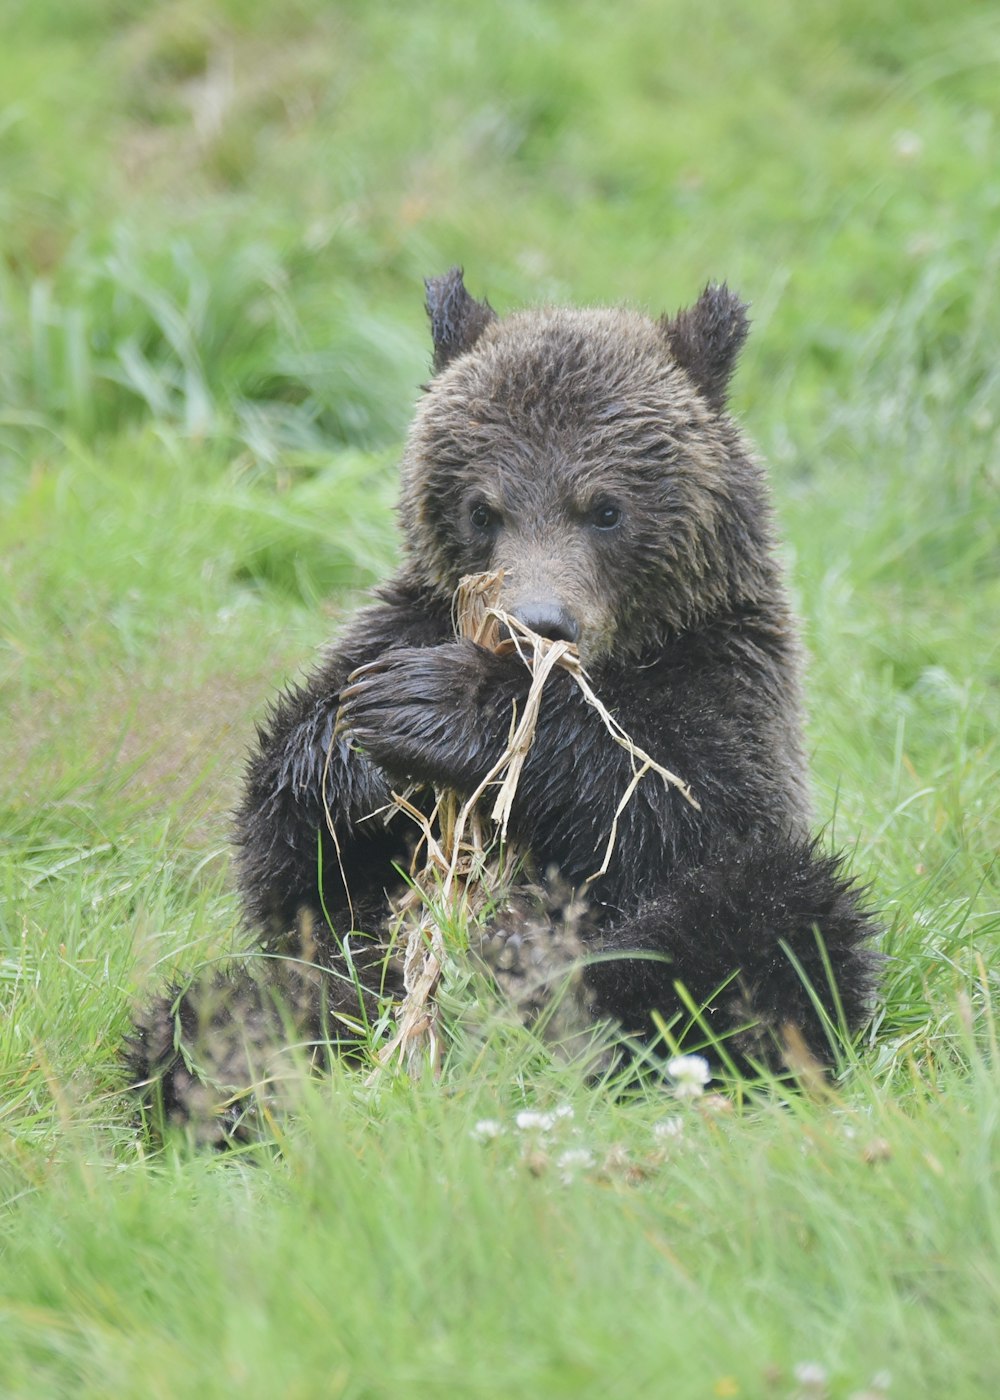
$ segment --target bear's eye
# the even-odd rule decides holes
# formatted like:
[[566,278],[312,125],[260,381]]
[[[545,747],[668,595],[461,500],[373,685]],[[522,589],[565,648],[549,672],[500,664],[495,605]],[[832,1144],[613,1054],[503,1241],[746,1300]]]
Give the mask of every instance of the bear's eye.
[[478,502],[470,508],[469,517],[471,522],[476,529],[485,532],[495,527],[500,519],[497,512],[483,502]]
[[621,509],[612,503],[603,503],[595,508],[591,513],[591,522],[596,528],[606,530],[612,529],[620,523],[622,515]]

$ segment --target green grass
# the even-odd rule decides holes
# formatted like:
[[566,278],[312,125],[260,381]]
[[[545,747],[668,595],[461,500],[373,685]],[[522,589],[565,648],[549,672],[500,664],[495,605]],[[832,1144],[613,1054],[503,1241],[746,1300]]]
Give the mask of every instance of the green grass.
[[[1000,21],[974,1],[757,5],[517,0],[502,7],[192,0],[13,0],[0,18],[0,1175],[0,1392],[14,1396],[338,1395],[785,1397],[809,1392],[796,1367],[822,1365],[829,1396],[983,1397],[1000,1391],[1000,1076],[996,1032],[1000,954],[1000,678],[996,620],[1000,613],[1000,187],[995,162]],[[736,406],[769,462],[812,659],[810,740],[820,816],[885,914],[886,977],[875,1023],[827,1095],[680,1105],[654,1088],[617,1098],[513,1035],[458,1045],[439,1084],[300,1083],[275,1141],[227,1160],[153,1148],[134,1130],[115,1058],[133,1003],[174,969],[222,955],[240,940],[227,866],[227,822],[253,720],[394,558],[394,461],[428,358],[419,280],[457,261],[500,310],[538,300],[628,301],[659,312],[690,301],[709,278],[726,278],[753,302],[754,331],[736,383]],[[513,1126],[519,1109],[574,1107],[540,1143]],[[505,1129],[487,1142],[472,1133],[483,1117]]]

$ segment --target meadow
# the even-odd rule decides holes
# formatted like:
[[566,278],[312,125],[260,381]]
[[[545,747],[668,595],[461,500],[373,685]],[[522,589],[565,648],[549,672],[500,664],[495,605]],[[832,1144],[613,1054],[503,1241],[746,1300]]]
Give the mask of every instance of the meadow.
[[[486,1397],[985,1397],[1000,1394],[1000,745],[1000,16],[977,0],[738,4],[687,0],[511,0],[502,6],[347,0],[7,0],[0,8],[0,1378],[3,1396]],[[456,263],[500,311],[540,301],[675,309],[723,278],[752,302],[753,329],[735,384],[733,405],[770,465],[789,569],[811,656],[809,741],[824,840],[844,848],[881,913],[886,966],[876,1015],[829,1086],[679,1101],[655,1082],[617,1095],[522,1035],[457,1046],[440,1080],[304,1079],[269,1142],[225,1157],[138,1132],[117,1059],[133,1008],[173,971],[221,958],[244,943],[228,870],[228,817],[254,721],[395,558],[394,473],[402,434],[430,362],[420,280]]]

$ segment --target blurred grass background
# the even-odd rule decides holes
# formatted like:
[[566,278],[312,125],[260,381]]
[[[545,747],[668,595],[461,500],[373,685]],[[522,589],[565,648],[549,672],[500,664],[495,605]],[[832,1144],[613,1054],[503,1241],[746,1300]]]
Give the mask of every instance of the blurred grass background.
[[[892,1373],[891,1395],[985,1396],[1000,1388],[994,1309],[1000,1294],[1000,1156],[995,1016],[1000,945],[997,618],[1000,613],[1000,16],[976,0],[833,4],[514,0],[502,6],[306,0],[6,0],[0,12],[0,1168],[3,1184],[0,1382],[9,1395],[383,1395],[409,1383],[422,1395],[792,1395],[797,1363],[821,1363],[830,1395],[859,1394]],[[502,1047],[451,1067],[447,1087],[400,1087],[374,1102],[345,1082],[308,1089],[281,1158],[243,1165],[147,1158],[117,1091],[116,1051],[134,999],[166,974],[232,947],[238,922],[226,875],[226,818],[254,717],[395,557],[391,506],[399,441],[429,364],[420,279],[457,263],[500,311],[536,301],[630,303],[658,313],[690,302],[708,279],[726,279],[751,301],[754,324],[733,402],[769,462],[811,654],[811,740],[821,815],[886,914],[886,990],[862,1059],[829,1102],[690,1114],[669,1155],[648,1146],[669,1101],[616,1104],[536,1057]],[[599,1170],[533,1176],[513,1128],[487,1150],[468,1136],[476,1116],[566,1096]]]

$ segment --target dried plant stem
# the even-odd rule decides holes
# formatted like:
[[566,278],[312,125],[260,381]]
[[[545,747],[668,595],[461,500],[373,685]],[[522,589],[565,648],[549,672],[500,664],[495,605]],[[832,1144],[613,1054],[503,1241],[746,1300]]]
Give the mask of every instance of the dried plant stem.
[[[523,766],[534,740],[544,687],[556,667],[568,671],[588,704],[596,710],[610,737],[630,754],[634,771],[613,816],[603,862],[585,883],[589,884],[607,872],[617,842],[620,818],[644,777],[652,770],[694,807],[700,808],[688,785],[635,744],[592,690],[574,645],[541,637],[497,606],[503,573],[467,576],[458,586],[453,612],[456,634],[498,653],[516,652],[531,674],[531,683],[520,716],[515,707],[505,750],[464,803],[451,791],[439,791],[429,818],[404,796],[393,794],[394,807],[407,815],[422,830],[411,872],[414,883],[397,905],[398,926],[408,928],[404,960],[405,995],[397,1013],[395,1035],[381,1051],[369,1081],[398,1059],[413,1071],[420,1060],[438,1066],[441,1046],[435,997],[447,951],[439,915],[442,909],[467,916],[476,913],[502,884],[502,852]],[[498,790],[487,821],[480,810],[483,798],[495,785]],[[415,868],[422,852],[423,868]]]

